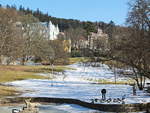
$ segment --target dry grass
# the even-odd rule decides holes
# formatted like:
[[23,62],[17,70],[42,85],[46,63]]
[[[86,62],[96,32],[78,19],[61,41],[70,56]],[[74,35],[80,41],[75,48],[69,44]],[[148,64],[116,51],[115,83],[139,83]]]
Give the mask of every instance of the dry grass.
[[[37,73],[47,73],[52,71],[52,67],[48,66],[0,66],[0,82],[8,82],[17,80],[32,79],[47,79],[47,77],[40,76],[34,75]],[[60,72],[61,72],[67,69],[72,69],[64,66],[54,66],[54,67],[53,71]]]
[[87,80],[95,82],[99,84],[123,84],[127,85],[128,84],[129,85],[134,84],[134,80],[128,79],[130,80],[119,81],[115,81],[117,82],[113,81],[102,79],[97,80],[93,79],[87,79]]
[[[35,73],[40,73],[51,72],[52,70],[53,69],[49,66],[0,66],[0,83],[2,83],[14,81],[18,80],[33,79],[48,79],[48,77],[40,76],[39,76]],[[0,97],[7,96],[11,96],[15,95],[19,93],[22,93],[14,87],[0,85]],[[60,72],[66,69],[72,69],[70,68],[65,67],[63,66],[54,66],[54,71]]]
[[79,62],[87,62],[91,59],[90,58],[82,57],[75,57],[73,58],[69,58],[69,64],[73,64]]
[[4,97],[5,96],[15,96],[20,94],[20,91],[15,88],[16,87],[4,86],[0,86],[0,98]]
[[12,71],[6,70],[8,71],[0,71],[0,81],[1,83],[13,81],[19,80],[32,79],[45,79],[46,77],[34,75],[34,73],[30,72],[26,72],[16,71]]
[[108,61],[105,61],[104,64],[116,67],[117,68],[122,68],[126,67],[126,65],[118,61],[112,60]]

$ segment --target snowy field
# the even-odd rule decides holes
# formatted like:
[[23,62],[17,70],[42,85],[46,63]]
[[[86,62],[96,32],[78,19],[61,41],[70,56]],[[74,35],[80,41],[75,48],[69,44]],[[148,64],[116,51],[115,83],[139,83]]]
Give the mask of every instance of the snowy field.
[[[75,69],[76,70],[66,70],[63,75],[57,75],[55,79],[51,80],[27,80],[17,81],[9,83],[10,84],[18,87],[23,89],[24,90],[33,90],[33,92],[27,92],[21,95],[22,96],[41,97],[49,97],[64,98],[68,98],[79,99],[84,101],[91,102],[91,99],[101,99],[101,92],[100,94],[101,89],[105,88],[107,91],[106,98],[112,98],[112,99],[125,97],[124,103],[141,103],[150,102],[150,98],[146,93],[139,91],[137,91],[137,96],[133,96],[132,91],[132,86],[126,85],[122,85],[100,84],[96,84],[92,82],[87,80],[89,78],[96,79],[100,79],[114,80],[114,75],[112,71],[105,65],[101,65],[100,67],[90,67],[92,66],[85,67],[82,65],[77,64],[73,64],[68,66]],[[125,78],[119,78],[118,76],[118,80],[122,80]],[[47,76],[50,74],[40,74],[43,75]],[[116,102],[115,102],[111,102],[115,104],[120,104]],[[109,103],[105,102],[103,103],[107,104]]]
[[[87,79],[99,80],[100,79],[110,81],[115,81],[114,73],[110,70],[108,66],[104,64],[100,64],[99,66],[101,67],[96,67],[88,66],[81,64],[72,64],[74,65],[70,65],[68,66],[77,70],[66,70],[65,73],[66,77],[65,81],[78,81],[87,82]],[[117,77],[117,79],[118,81],[123,80],[126,78]]]

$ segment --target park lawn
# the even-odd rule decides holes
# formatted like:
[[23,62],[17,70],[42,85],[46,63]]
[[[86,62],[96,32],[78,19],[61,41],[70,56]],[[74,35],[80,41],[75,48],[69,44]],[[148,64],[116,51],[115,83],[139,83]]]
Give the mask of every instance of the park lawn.
[[47,79],[47,77],[41,76],[37,76],[38,73],[48,73],[52,72],[52,70],[56,72],[62,72],[65,70],[73,69],[65,66],[53,66],[53,70],[51,66],[0,66],[0,80],[1,84],[3,82],[8,82],[18,80],[33,79]]
[[[39,76],[38,73],[47,73],[52,71],[52,67],[48,66],[0,66],[0,83],[4,83],[9,82],[20,80],[33,79],[48,79],[48,77],[43,76]],[[16,95],[17,92],[17,95],[20,91],[14,87],[10,86],[8,86],[0,85],[0,97],[4,96],[8,96],[12,95],[10,96]],[[72,69],[64,66],[54,66],[53,72],[54,71],[60,72],[63,71],[67,69]]]
[[9,86],[2,86],[1,84],[0,89],[0,98],[2,98],[6,96],[15,96],[21,94],[21,91],[17,90],[15,87]]
[[35,74],[31,72],[16,71],[7,70],[9,71],[0,71],[0,81],[1,83],[14,81],[18,80],[33,79],[46,79],[46,77],[42,76],[33,75]]

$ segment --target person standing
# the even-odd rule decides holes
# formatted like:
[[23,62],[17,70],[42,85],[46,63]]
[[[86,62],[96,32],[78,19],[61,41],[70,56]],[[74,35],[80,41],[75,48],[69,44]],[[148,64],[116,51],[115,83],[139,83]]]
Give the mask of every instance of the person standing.
[[102,100],[106,100],[106,89],[102,89],[101,92],[102,96]]

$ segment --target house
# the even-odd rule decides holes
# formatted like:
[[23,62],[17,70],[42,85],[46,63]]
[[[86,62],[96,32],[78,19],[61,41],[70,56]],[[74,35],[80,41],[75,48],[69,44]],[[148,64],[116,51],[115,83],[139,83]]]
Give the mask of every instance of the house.
[[45,29],[45,33],[47,33],[48,39],[49,40],[54,40],[58,39],[58,36],[60,32],[58,25],[54,25],[51,21],[47,22],[40,22],[40,23]]
[[[33,23],[31,25],[27,25],[27,26],[30,30],[30,34],[31,33],[37,29],[37,27],[39,31],[38,32],[43,35],[45,35],[42,37],[47,37],[49,41],[50,40],[56,40],[57,39],[60,32],[59,27],[58,29],[58,25],[54,25],[51,21],[47,22],[43,22]],[[22,23],[21,22],[17,22],[14,24],[18,27],[21,27],[22,31],[24,28],[22,27]]]
[[49,36],[49,40],[55,40],[59,37],[57,37],[60,32],[57,24],[56,26],[53,24],[52,24],[51,20],[48,24],[48,30]]
[[89,37],[88,36],[89,48],[95,50],[97,49],[98,51],[98,49],[104,51],[108,49],[108,39],[109,39],[107,34],[103,33],[103,31],[99,28],[97,33],[93,33],[93,31]]

